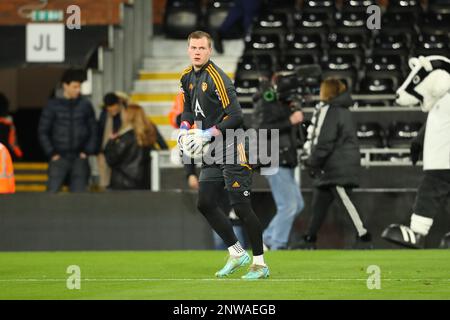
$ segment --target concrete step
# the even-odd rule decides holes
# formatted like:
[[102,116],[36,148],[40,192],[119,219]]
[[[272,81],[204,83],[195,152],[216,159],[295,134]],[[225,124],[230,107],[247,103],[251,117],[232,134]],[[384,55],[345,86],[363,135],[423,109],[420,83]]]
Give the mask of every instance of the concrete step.
[[[161,72],[156,72],[144,70],[140,70],[139,73],[139,78],[138,80],[173,80],[179,81],[181,77],[181,72],[169,72],[165,71]],[[224,70],[224,71],[230,78],[230,79],[234,80],[234,71],[235,70],[231,71]]]
[[142,106],[145,111],[147,115],[152,116],[165,115],[167,116],[171,109],[173,104],[174,103],[170,101],[164,102],[155,102],[139,101],[139,105]]
[[178,93],[180,90],[180,84],[179,80],[136,80],[134,83],[133,92],[148,93],[159,93],[163,92]]
[[[187,58],[187,40],[181,39],[182,40],[168,39],[162,36],[157,36],[153,38],[152,57],[174,57]],[[237,40],[224,40],[224,56],[229,56],[240,57],[244,49],[244,41],[239,39]],[[213,56],[217,55],[213,49]]]
[[[190,66],[189,60],[187,56],[182,58],[174,57],[169,58],[165,57],[148,57],[144,59],[143,68],[144,69],[154,72],[168,71],[169,70],[181,72]],[[230,69],[232,71],[236,70],[237,63],[239,58],[234,56],[212,56],[211,60],[221,68],[224,70]]]
[[173,103],[177,94],[176,92],[157,93],[138,93],[136,92],[132,94],[130,98],[131,102],[140,104],[143,102],[160,102]]

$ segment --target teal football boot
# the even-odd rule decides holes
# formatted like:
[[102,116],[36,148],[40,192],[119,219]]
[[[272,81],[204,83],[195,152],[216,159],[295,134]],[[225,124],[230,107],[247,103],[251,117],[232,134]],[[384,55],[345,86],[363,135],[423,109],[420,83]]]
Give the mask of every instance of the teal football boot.
[[234,272],[239,268],[241,267],[249,264],[251,259],[248,253],[246,252],[241,256],[240,257],[234,256],[229,256],[229,257],[226,264],[225,265],[222,269],[215,273],[215,276],[220,278],[225,277],[226,277]]

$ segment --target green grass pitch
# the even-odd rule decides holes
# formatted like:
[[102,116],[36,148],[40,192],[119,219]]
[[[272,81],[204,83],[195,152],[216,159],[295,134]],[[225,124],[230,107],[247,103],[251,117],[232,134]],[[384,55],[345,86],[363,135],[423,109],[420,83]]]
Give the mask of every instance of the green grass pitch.
[[[169,300],[184,299],[252,299],[394,299],[450,299],[450,250],[379,250],[365,251],[319,250],[317,251],[289,251],[267,252],[266,260],[270,267],[271,275],[269,279],[253,281],[240,280],[240,276],[244,274],[245,269],[241,269],[227,279],[216,279],[213,274],[224,265],[226,257],[226,251],[176,251],[64,252],[40,252],[0,253],[0,299],[165,299]],[[81,289],[67,289],[67,268],[72,264],[80,267]],[[371,264],[380,267],[380,289],[368,289],[367,280],[372,274],[366,271]]]

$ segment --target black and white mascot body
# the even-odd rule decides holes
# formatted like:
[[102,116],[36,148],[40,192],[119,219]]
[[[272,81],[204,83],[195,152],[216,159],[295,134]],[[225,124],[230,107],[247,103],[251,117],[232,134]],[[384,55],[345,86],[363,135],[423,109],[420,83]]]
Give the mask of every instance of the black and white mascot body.
[[[411,157],[414,163],[418,160],[418,155],[423,147],[423,163],[424,177],[418,188],[411,218],[410,226],[395,224],[391,225],[383,231],[382,238],[400,245],[411,248],[423,248],[425,239],[433,223],[434,217],[445,209],[446,202],[450,197],[450,59],[442,56],[427,56],[409,59],[410,74],[405,81],[397,91],[397,98],[396,102],[400,105],[413,105],[419,103],[423,112],[428,113],[427,120],[419,135],[411,145]],[[445,249],[450,247],[450,231],[442,240],[440,246]]]

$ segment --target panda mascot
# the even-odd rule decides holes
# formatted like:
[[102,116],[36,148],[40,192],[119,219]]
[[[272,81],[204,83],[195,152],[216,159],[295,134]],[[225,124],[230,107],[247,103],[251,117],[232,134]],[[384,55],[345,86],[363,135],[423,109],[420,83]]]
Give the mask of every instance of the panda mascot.
[[[418,188],[409,227],[404,225],[392,224],[383,231],[382,238],[391,242],[410,248],[424,248],[424,241],[433,223],[433,218],[445,209],[446,201],[450,200],[450,59],[442,56],[421,56],[409,60],[410,73],[404,82],[397,91],[397,98],[396,102],[400,105],[413,105],[419,103],[423,112],[428,113],[427,120],[421,132],[411,145],[411,158],[414,164],[418,159],[420,152],[423,152],[423,166],[424,174],[423,179]],[[440,248],[450,248],[450,232],[445,235],[440,244]]]

